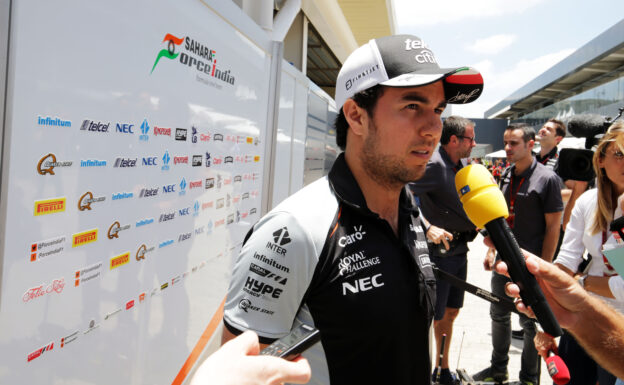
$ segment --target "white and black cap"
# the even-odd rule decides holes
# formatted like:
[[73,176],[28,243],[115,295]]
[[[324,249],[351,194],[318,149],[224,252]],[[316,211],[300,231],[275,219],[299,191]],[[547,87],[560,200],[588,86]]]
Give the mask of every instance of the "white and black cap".
[[337,108],[341,109],[345,101],[357,93],[379,84],[392,87],[410,87],[426,85],[443,79],[447,103],[454,104],[470,103],[479,97],[483,89],[483,78],[477,70],[470,67],[448,68],[440,68],[433,53],[420,38],[412,35],[394,35],[371,40],[357,49],[347,58],[340,71],[337,78],[335,99]]

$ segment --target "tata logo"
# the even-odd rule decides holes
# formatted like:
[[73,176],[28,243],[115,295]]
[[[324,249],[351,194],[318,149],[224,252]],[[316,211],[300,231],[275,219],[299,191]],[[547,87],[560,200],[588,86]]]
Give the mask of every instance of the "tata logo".
[[139,140],[142,141],[147,141],[149,140],[149,136],[148,135],[150,127],[146,119],[144,119],[140,127],[141,133],[140,137],[139,135]]
[[345,282],[342,283],[343,295],[347,295],[347,291],[353,294],[356,294],[360,292],[372,290],[372,289],[384,286],[384,284],[381,280],[382,274],[378,274],[371,277],[368,277],[355,280],[353,283]]
[[107,235],[109,240],[110,239],[119,238],[119,232],[130,228],[130,225],[127,225],[121,226],[119,222],[115,221],[109,228]]
[[163,164],[163,165],[161,168],[161,170],[165,171],[169,170],[169,163],[171,160],[171,158],[168,152],[168,150],[166,150],[162,158]]
[[202,156],[200,155],[193,155],[192,158],[192,166],[194,167],[201,166],[202,164]]
[[116,126],[116,131],[119,133],[133,134],[135,133],[131,130],[134,126],[133,124],[119,123],[117,123]]
[[83,120],[80,130],[86,131],[97,132],[107,133],[108,132],[110,123],[94,122],[96,121],[90,120]]
[[121,158],[117,158],[114,164],[114,168],[115,167],[125,168],[136,167],[137,159],[137,158],[131,159],[133,158],[125,158],[119,157]]
[[157,165],[156,161],[156,157],[144,157],[143,156],[142,161],[143,166],[155,166]]
[[186,141],[187,139],[187,129],[181,128],[176,128],[175,140],[180,141]]
[[169,184],[171,185],[165,185],[162,187],[163,193],[170,193],[175,192],[175,185],[173,184]]
[[181,216],[185,216],[190,214],[190,207],[186,207],[188,208],[180,209],[179,210],[179,215]]
[[54,168],[57,167],[68,167],[72,165],[73,161],[58,162],[56,157],[53,153],[49,153],[40,159],[37,165],[37,170],[40,175],[55,175]]
[[193,125],[192,127],[192,140],[191,138],[192,143],[197,143],[197,135],[198,131]]
[[78,207],[79,211],[91,210],[91,205],[92,203],[101,202],[105,200],[105,197],[100,197],[94,198],[93,194],[89,191],[82,195],[78,202]]
[[183,178],[179,185],[180,187],[179,195],[184,195],[186,192],[187,183],[185,179],[186,178]]

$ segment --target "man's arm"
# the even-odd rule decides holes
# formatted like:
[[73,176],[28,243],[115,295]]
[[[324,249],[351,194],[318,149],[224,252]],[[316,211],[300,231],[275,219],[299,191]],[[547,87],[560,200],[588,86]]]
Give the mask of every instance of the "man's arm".
[[562,212],[560,210],[559,212],[549,213],[544,214],[546,225],[546,227],[541,254],[541,258],[549,262],[552,262],[555,253],[559,238],[561,216]]
[[[624,316],[618,313],[604,303],[588,294],[576,281],[562,270],[551,264],[525,252],[526,264],[527,268],[537,279],[549,304],[561,326],[571,332],[577,340],[594,359],[606,370],[620,378],[624,378],[624,322]],[[520,289],[516,284],[510,283],[506,289],[508,295],[520,299]],[[516,304],[518,310],[532,317],[535,315],[519,300]],[[498,261],[496,268],[498,273],[507,275],[507,268],[504,262]]]

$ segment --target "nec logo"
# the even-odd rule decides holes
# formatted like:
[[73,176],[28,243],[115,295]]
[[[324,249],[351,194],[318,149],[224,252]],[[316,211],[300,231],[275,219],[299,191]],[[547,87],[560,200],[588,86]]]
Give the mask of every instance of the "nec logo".
[[116,126],[116,131],[120,133],[134,134],[134,132],[132,130],[132,129],[134,125],[132,124],[123,124],[117,123]]
[[171,185],[167,185],[163,186],[163,193],[170,193],[175,192],[175,184],[169,184]]
[[355,280],[353,284],[346,282],[342,282],[343,296],[347,294],[347,290],[355,295],[361,291],[368,291],[374,288],[384,286],[384,283],[380,281],[382,274],[378,274],[371,277],[367,277]]
[[186,207],[188,208],[180,209],[179,211],[179,215],[182,216],[189,215],[190,213],[190,207]]
[[156,157],[149,157],[145,158],[146,157],[142,158],[142,162],[143,166],[153,166],[157,165],[156,161]]
[[252,278],[248,277],[247,278],[244,288],[251,294],[255,294],[258,296],[266,294],[269,295],[269,293],[273,299],[278,299],[283,291],[283,289],[277,289],[272,286],[256,280]]

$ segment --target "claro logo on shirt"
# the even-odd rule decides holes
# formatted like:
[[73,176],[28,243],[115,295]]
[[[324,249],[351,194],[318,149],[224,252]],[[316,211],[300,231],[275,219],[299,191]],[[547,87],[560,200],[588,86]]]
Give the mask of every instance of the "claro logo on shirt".
[[377,274],[373,276],[358,279],[352,282],[354,283],[344,282],[342,283],[343,295],[347,295],[347,291],[348,291],[354,294],[365,291],[368,291],[378,287],[384,286],[384,284],[381,280],[382,274]]
[[363,239],[366,232],[362,230],[362,225],[358,226],[354,226],[354,231],[353,233],[339,238],[338,243],[340,247],[344,247],[347,245],[352,244]]

